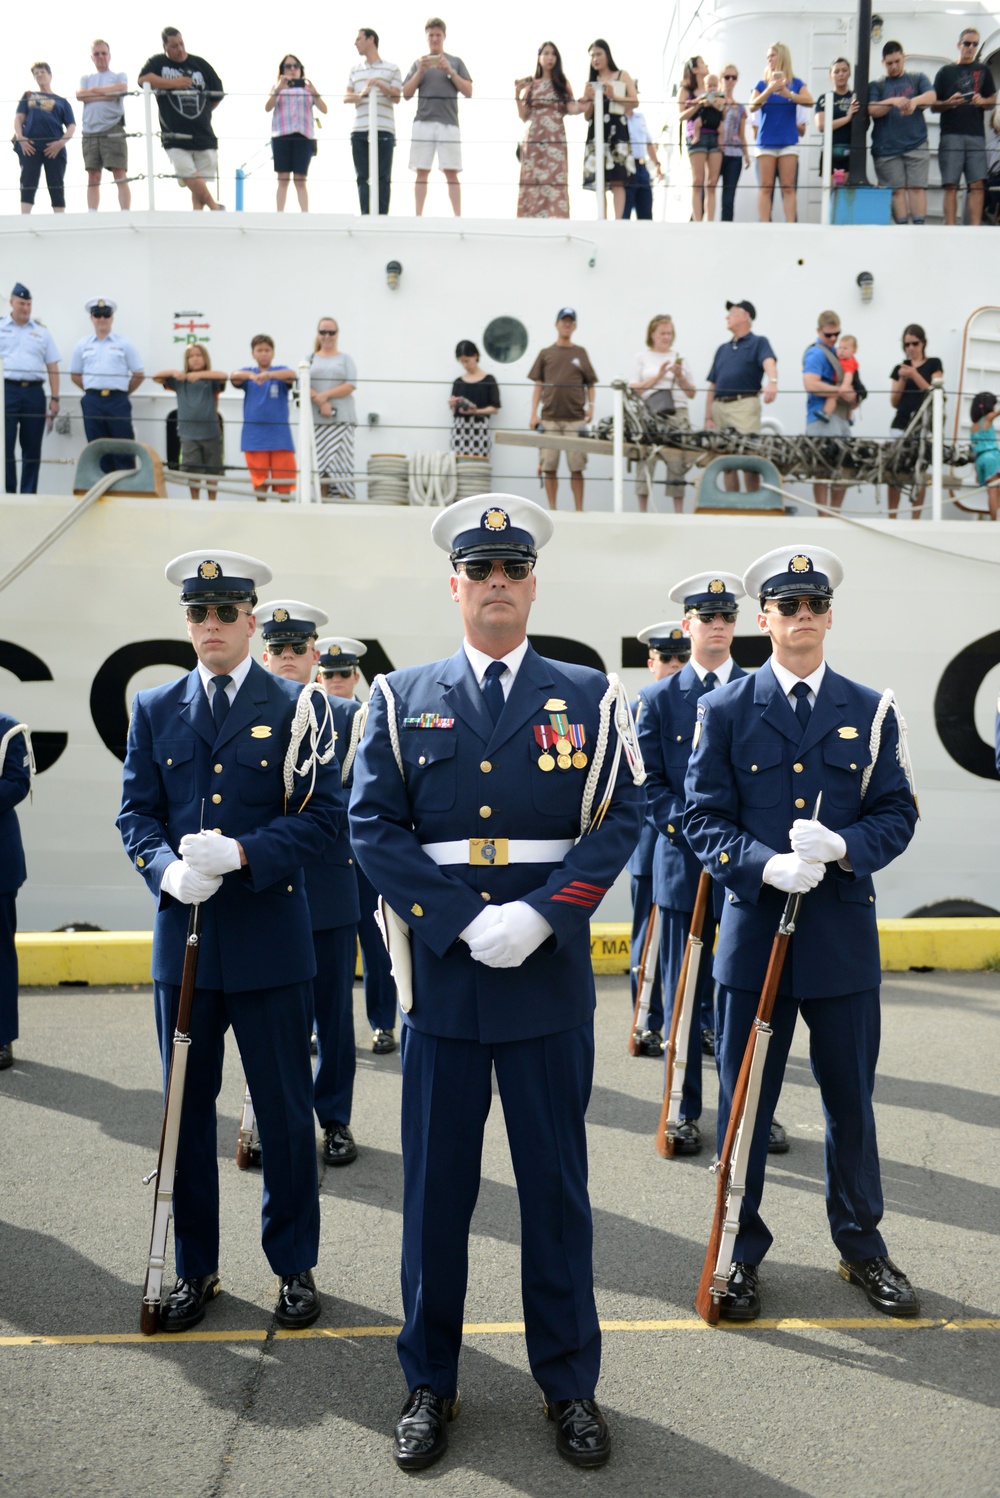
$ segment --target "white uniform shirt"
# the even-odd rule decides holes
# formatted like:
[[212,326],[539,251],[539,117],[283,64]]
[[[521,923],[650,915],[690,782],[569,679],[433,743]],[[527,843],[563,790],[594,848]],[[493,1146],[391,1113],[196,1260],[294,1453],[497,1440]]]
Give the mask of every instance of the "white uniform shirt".
[[127,391],[131,374],[143,372],[142,360],[131,341],[112,331],[103,340],[93,333],[77,342],[71,357],[70,372],[83,375],[84,390],[103,389]]
[[33,319],[19,326],[9,314],[0,323],[0,357],[3,361],[3,376],[5,380],[24,380],[41,383],[47,376],[47,364],[58,364],[61,357],[49,330]]

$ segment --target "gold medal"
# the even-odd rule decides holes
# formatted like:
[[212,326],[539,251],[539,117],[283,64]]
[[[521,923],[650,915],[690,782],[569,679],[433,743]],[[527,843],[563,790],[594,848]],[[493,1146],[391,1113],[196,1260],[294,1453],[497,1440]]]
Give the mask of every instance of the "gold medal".
[[551,771],[555,766],[555,759],[547,752],[540,755],[537,762],[540,769],[546,772]]
[[570,754],[560,753],[556,761],[560,770],[568,770],[571,766],[572,762]]
[[569,754],[572,746],[569,740],[563,736],[556,740],[555,748],[560,756],[565,756]]
[[582,751],[578,751],[572,755],[572,764],[574,768],[581,769],[585,768],[588,763],[588,756]]

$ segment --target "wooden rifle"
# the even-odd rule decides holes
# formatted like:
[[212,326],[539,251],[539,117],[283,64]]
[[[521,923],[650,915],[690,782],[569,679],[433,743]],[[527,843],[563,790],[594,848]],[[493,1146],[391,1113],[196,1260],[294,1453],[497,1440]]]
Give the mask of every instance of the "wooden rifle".
[[674,1158],[677,1128],[680,1122],[680,1108],[687,1062],[689,1040],[694,1011],[703,945],[702,932],[712,885],[711,876],[703,869],[699,878],[688,938],[676,988],[667,1047],[663,1098],[655,1142],[659,1154],[666,1159]]
[[201,904],[192,904],[189,918],[178,1010],[167,1082],[157,1168],[142,1180],[144,1185],[156,1181],[153,1219],[139,1330],[145,1335],[152,1335],[157,1329],[165,1265],[167,1233],[172,1210],[172,1200],[190,1037],[191,1016],[197,971],[201,924]]
[[643,1032],[647,1027],[650,1002],[658,964],[659,952],[660,915],[658,906],[653,902],[650,908],[640,959],[636,972],[636,998],[627,1047],[628,1054],[634,1057],[640,1055],[639,1041]]
[[[770,1023],[790,939],[794,931],[803,895],[789,894],[773,942],[756,1016],[748,1040],[734,1092],[722,1153],[716,1166],[717,1192],[712,1228],[694,1306],[706,1324],[717,1326],[731,1271],[733,1250],[738,1232],[749,1158],[758,1113],[761,1084],[772,1030]],[[811,818],[818,821],[823,792],[819,793]]]

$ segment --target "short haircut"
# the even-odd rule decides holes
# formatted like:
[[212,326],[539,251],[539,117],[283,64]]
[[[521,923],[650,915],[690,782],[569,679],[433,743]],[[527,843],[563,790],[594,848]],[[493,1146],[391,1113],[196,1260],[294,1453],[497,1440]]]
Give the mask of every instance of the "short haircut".
[[31,71],[44,70],[51,75],[52,73],[52,69],[49,63],[45,61],[36,61],[31,66]]
[[204,360],[204,366],[206,370],[210,368],[210,363],[207,348],[201,343],[196,342],[187,344],[184,350],[183,365],[185,372],[189,372],[190,368],[189,360],[192,353],[196,351],[200,353]]
[[676,336],[676,331],[672,317],[668,314],[658,314],[651,319],[647,327],[646,334],[646,345],[649,349],[653,347],[653,339],[656,328],[663,323],[668,323]]
[[974,27],[966,27],[961,31],[959,39],[960,42],[968,37],[970,38],[974,37],[978,42],[980,39],[980,32]]
[[425,33],[431,29],[439,29],[446,34],[446,26],[444,21],[439,17],[431,17],[425,23]]
[[374,44],[377,50],[379,44],[379,35],[373,28],[365,27],[359,28],[360,33],[370,39]]
[[180,36],[181,34],[178,28],[171,26],[163,27],[161,34],[161,41],[164,47],[165,47],[168,40],[176,36]]
[[463,357],[469,357],[477,359],[481,356],[476,344],[470,340],[465,339],[458,342],[455,351],[456,360]]
[[841,332],[841,342],[849,342],[856,350],[858,346],[857,338],[852,334]]
[[95,50],[98,46],[107,48],[110,53],[110,45],[104,38],[95,38],[91,44],[91,50]]
[[883,60],[889,56],[904,52],[903,46],[899,41],[891,40],[885,43],[882,49],[882,56]]
[[839,316],[835,311],[827,309],[823,311],[818,315],[817,322],[817,328],[827,328],[835,325],[839,328],[841,324],[841,320]]
[[273,352],[275,345],[273,338],[264,332],[253,336],[250,345],[251,351],[260,344],[265,344],[271,347]]
[[831,69],[839,65],[846,65],[849,69],[851,66],[850,60],[842,56],[838,56],[831,65]]

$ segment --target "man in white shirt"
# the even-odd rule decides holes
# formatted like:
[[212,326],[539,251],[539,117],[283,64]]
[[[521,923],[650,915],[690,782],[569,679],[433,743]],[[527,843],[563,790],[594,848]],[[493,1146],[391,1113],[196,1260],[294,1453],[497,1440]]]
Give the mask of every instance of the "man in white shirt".
[[379,215],[385,216],[389,210],[392,163],[395,141],[394,105],[399,102],[402,90],[402,76],[398,65],[383,61],[378,53],[379,33],[363,26],[356,37],[355,46],[362,59],[350,71],[344,102],[355,107],[356,113],[351,142],[362,216],[369,214],[369,150],[370,100],[374,97],[378,130]]
[[87,203],[89,212],[96,212],[99,206],[102,169],[110,170],[117,185],[119,205],[122,210],[130,209],[131,197],[127,176],[127,143],[124,128],[123,96],[128,88],[127,74],[110,71],[110,46],[104,39],[94,39],[91,56],[96,72],[82,76],[76,98],[84,104],[82,127],[83,156],[88,175]]

